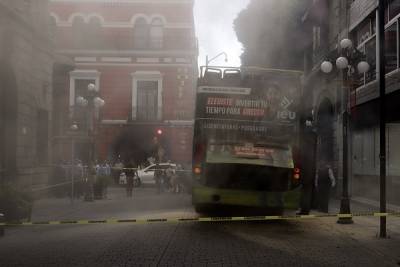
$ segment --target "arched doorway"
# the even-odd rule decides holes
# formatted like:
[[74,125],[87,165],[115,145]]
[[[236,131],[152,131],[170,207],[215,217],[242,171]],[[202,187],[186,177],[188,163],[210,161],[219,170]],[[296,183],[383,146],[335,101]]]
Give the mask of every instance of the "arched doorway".
[[8,62],[0,59],[0,175],[1,181],[15,179],[17,165],[16,163],[17,159],[17,129],[18,107],[18,98],[16,78],[15,75]]
[[316,123],[317,133],[318,137],[317,156],[318,161],[324,161],[330,163],[332,163],[334,157],[333,153],[334,141],[334,111],[332,103],[329,99],[325,98],[322,101],[319,107],[317,115],[317,125]]

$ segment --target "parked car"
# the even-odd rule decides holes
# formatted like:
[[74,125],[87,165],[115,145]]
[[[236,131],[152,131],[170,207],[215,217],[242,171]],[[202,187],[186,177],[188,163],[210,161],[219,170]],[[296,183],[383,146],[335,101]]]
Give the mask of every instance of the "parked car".
[[[156,168],[156,164],[152,164],[142,169],[138,170],[138,176],[141,184],[151,185],[155,185],[154,173]],[[161,163],[159,164],[158,164],[161,169],[165,170],[170,166],[174,169],[176,169],[176,164],[170,163]]]

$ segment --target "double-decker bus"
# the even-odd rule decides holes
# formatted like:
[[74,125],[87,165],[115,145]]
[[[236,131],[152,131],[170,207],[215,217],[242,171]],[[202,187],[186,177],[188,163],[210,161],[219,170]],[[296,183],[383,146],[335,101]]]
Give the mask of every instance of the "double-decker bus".
[[295,71],[272,70],[250,67],[233,68],[211,67],[201,67],[196,97],[196,106],[193,151],[193,169],[194,185],[192,193],[192,202],[198,212],[206,211],[211,207],[218,205],[257,208],[281,213],[285,209],[295,209],[299,206],[301,176],[299,158],[299,110],[301,91],[300,73]]

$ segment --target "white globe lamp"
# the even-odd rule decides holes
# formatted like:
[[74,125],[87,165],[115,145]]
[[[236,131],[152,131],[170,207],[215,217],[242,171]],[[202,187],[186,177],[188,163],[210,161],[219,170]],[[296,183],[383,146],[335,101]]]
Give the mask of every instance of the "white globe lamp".
[[95,97],[94,100],[94,102],[95,106],[99,108],[104,106],[105,102],[104,100],[99,97]]
[[80,96],[78,97],[77,97],[76,101],[78,105],[82,106],[86,106],[87,105],[87,101],[84,97]]
[[351,48],[353,44],[351,40],[346,38],[346,39],[341,40],[340,45],[340,46],[342,49],[346,49]]
[[88,85],[88,89],[91,93],[92,92],[96,91],[96,87],[95,84],[91,83]]
[[343,57],[339,57],[336,61],[336,64],[337,68],[342,70],[347,68],[349,64],[347,58]]
[[329,73],[333,70],[333,66],[331,62],[327,61],[323,61],[325,62],[322,62],[321,67],[321,71],[325,73]]
[[369,71],[370,67],[371,66],[367,63],[369,62],[364,61],[360,61],[362,62],[358,63],[357,68],[359,73],[365,73]]

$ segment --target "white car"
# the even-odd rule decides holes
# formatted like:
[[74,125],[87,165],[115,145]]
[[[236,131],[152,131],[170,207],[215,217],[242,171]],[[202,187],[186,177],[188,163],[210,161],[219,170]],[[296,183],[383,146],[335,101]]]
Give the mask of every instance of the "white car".
[[[141,184],[151,185],[155,185],[154,173],[156,168],[156,164],[152,164],[143,169],[138,170],[138,175]],[[165,170],[170,166],[172,166],[173,169],[176,169],[176,164],[170,163],[159,163],[158,165],[161,169]]]

